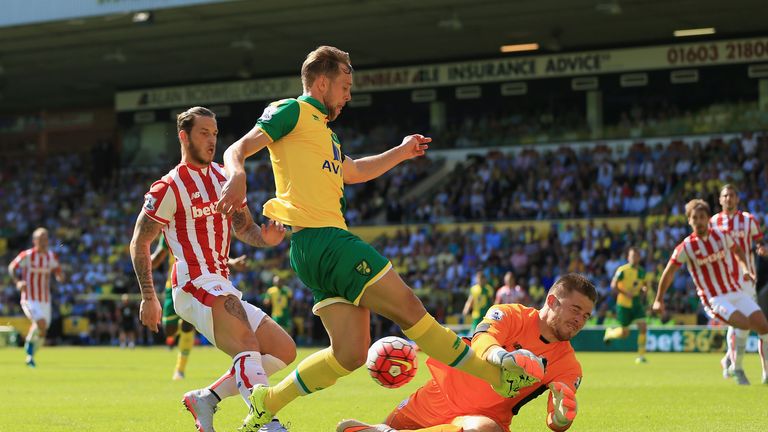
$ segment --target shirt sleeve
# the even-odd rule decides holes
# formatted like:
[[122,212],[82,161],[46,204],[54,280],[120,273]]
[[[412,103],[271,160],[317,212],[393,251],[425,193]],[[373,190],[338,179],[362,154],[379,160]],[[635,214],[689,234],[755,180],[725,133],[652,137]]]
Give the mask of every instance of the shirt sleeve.
[[669,262],[677,266],[681,266],[688,261],[688,257],[684,247],[684,243],[680,243],[675,249],[672,254],[670,258]]
[[60,274],[61,272],[61,267],[60,262],[57,255],[55,253],[51,255],[53,258],[50,265],[51,270],[55,272],[53,273]]
[[256,126],[260,129],[274,142],[285,136],[293,130],[298,122],[300,110],[299,102],[295,99],[283,99],[283,100],[275,102],[266,107],[260,118],[257,121]]
[[176,211],[176,200],[168,182],[161,180],[152,184],[149,191],[145,195],[145,200],[142,209],[144,213],[151,219],[163,225],[167,225],[170,221]]
[[505,341],[509,340],[517,329],[522,325],[519,311],[513,307],[506,305],[495,305],[490,308],[483,319],[477,326],[472,342],[472,348],[479,354],[483,356],[490,346],[497,345],[503,346]]
[[14,268],[14,269],[27,267],[27,264],[28,260],[24,259],[25,257],[26,259],[28,252],[26,251],[22,251],[24,252],[19,253],[10,264],[10,266]]

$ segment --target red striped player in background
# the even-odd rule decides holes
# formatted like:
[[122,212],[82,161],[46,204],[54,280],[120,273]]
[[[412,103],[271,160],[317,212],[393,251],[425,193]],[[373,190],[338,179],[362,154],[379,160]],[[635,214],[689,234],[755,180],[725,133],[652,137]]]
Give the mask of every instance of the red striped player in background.
[[[761,242],[763,236],[759,224],[752,214],[738,209],[739,200],[738,191],[734,185],[728,184],[722,187],[719,198],[722,211],[710,219],[711,226],[731,235],[735,243],[739,245],[745,252],[748,273],[757,274],[756,265],[753,250],[762,256],[768,255],[768,251]],[[748,383],[742,366],[749,330],[737,329],[729,325],[727,332],[727,352],[721,361],[724,378],[734,376],[742,384]],[[736,280],[744,293],[750,296],[753,300],[757,301],[756,280],[750,279],[735,262],[735,257],[732,257],[732,268]],[[768,383],[768,362],[762,360],[762,375],[764,383]],[[768,347],[763,345],[763,339],[759,340],[759,351],[764,352]]]
[[[58,282],[63,282],[63,274],[57,256],[49,248],[48,230],[42,227],[36,229],[33,233],[33,247],[20,253],[8,266],[8,273],[14,278],[17,289],[21,291],[21,306],[25,314],[32,323],[27,335],[25,344],[26,364],[31,367],[35,367],[34,355],[37,348],[44,344],[46,332],[51,321],[51,308],[50,277],[53,272]],[[17,279],[17,272],[20,268],[22,277]]]
[[[274,246],[283,240],[285,230],[280,223],[256,226],[245,202],[229,217],[214,211],[226,179],[223,166],[213,162],[218,131],[214,112],[202,107],[194,107],[178,115],[177,128],[182,158],[181,162],[166,175],[151,186],[137,220],[130,249],[133,265],[140,286],[142,297],[139,314],[142,324],[157,333],[162,313],[153,282],[150,247],[161,231],[175,259],[171,274],[174,308],[180,318],[191,324],[215,346],[233,358],[233,365],[221,378],[206,388],[191,391],[185,394],[182,402],[194,417],[199,432],[213,432],[213,414],[220,399],[240,393],[250,408],[249,396],[254,385],[267,383],[267,375],[283,368],[295,358],[295,345],[289,335],[260,309],[242,300],[242,293],[230,282],[227,265],[232,233],[243,242],[258,247]],[[276,420],[267,430],[284,430]]]
[[[755,277],[754,271],[748,269],[746,253],[733,239],[731,235],[709,226],[710,210],[709,205],[701,199],[693,199],[685,205],[686,215],[693,232],[676,247],[661,277],[653,308],[657,312],[664,313],[664,295],[674,279],[674,273],[685,263],[694,281],[698,295],[707,313],[712,316],[738,329],[753,330],[758,333],[762,347],[768,340],[768,321],[752,297],[743,292],[737,278],[738,272],[733,269],[734,257],[746,278],[754,281]],[[743,371],[735,370],[735,375],[739,384],[748,384]],[[765,364],[767,351],[761,350],[761,359]]]

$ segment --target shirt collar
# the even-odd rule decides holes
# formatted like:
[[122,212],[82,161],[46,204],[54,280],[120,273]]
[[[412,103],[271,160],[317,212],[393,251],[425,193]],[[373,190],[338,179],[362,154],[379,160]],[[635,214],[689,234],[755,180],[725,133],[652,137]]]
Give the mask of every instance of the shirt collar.
[[320,111],[323,114],[327,116],[328,112],[326,108],[321,102],[314,98],[308,95],[302,95],[297,98],[298,100],[306,102],[310,104]]

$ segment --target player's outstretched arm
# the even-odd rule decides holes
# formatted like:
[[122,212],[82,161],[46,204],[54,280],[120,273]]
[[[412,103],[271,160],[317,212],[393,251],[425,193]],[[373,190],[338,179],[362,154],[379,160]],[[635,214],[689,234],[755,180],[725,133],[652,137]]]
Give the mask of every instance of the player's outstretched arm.
[[670,261],[667,265],[660,279],[654,303],[653,304],[653,311],[663,314],[665,306],[664,303],[664,295],[667,290],[673,281],[675,273],[681,267]]
[[343,163],[343,178],[345,183],[350,184],[366,182],[382,175],[400,163],[407,160],[424,155],[432,139],[419,134],[413,134],[405,137],[400,145],[377,155],[366,157],[354,160],[346,156]]
[[152,220],[142,211],[138,216],[130,246],[130,253],[135,273],[140,287],[142,298],[140,309],[140,322],[154,332],[159,332],[158,327],[161,321],[162,309],[156,295],[152,275],[152,264],[150,251],[151,243],[160,233],[162,225]]
[[270,137],[263,132],[258,126],[256,126],[228,148],[224,153],[224,164],[228,179],[222,190],[222,195],[217,204],[216,210],[227,215],[232,215],[240,206],[245,199],[246,193],[245,159],[267,146],[271,141]]
[[281,223],[270,220],[266,225],[263,224],[259,227],[253,220],[250,211],[247,207],[242,207],[232,215],[233,227],[237,238],[247,244],[257,247],[268,247],[277,245],[282,241],[285,235],[285,228]]
[[735,242],[731,250],[734,254],[745,277],[752,281],[756,281],[756,276],[754,272],[749,270],[747,263],[747,258],[744,250],[737,244]]
[[552,431],[561,432],[567,430],[571,425],[577,414],[577,404],[574,391],[567,385],[561,382],[554,382],[549,384],[550,394],[548,400],[548,408],[547,425]]

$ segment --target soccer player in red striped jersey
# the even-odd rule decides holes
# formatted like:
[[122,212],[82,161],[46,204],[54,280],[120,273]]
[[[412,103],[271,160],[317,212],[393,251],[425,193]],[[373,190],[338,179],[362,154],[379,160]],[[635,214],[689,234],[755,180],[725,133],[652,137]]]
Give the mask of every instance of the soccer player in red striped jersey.
[[[768,255],[768,250],[762,243],[763,235],[758,222],[752,214],[738,209],[739,201],[738,191],[734,185],[728,184],[721,188],[719,199],[722,211],[710,218],[710,226],[730,234],[736,243],[745,251],[746,257],[747,270],[756,274],[755,251],[762,256]],[[735,375],[737,379],[744,381],[746,377],[743,372],[742,363],[749,331],[728,326],[727,335],[727,352],[721,361],[725,378]],[[740,286],[742,291],[757,301],[756,281],[749,278],[735,263],[735,257],[732,256],[732,268],[737,282]],[[762,361],[762,383],[768,383],[768,362]],[[761,339],[758,344],[759,352],[764,352],[767,348]]]
[[[664,313],[664,294],[672,282],[676,271],[685,263],[693,279],[700,299],[708,314],[738,329],[752,330],[758,333],[762,347],[768,342],[768,320],[752,297],[743,291],[737,279],[738,272],[733,268],[733,255],[746,278],[755,281],[755,271],[748,269],[746,253],[733,239],[731,235],[709,225],[710,211],[709,205],[701,199],[694,199],[687,203],[685,209],[689,224],[693,230],[692,234],[685,238],[675,249],[662,275],[653,307],[654,311]],[[738,384],[749,384],[745,376],[737,377]],[[764,363],[767,353],[763,350],[760,354]]]
[[[50,276],[52,272],[59,282],[63,282],[63,274],[57,257],[53,251],[49,250],[49,239],[47,229],[40,227],[33,232],[33,247],[22,252],[8,265],[8,273],[14,278],[17,289],[21,291],[21,306],[25,314],[32,323],[25,340],[26,364],[31,367],[35,367],[34,355],[37,348],[44,344],[46,332],[51,321],[51,307]],[[20,268],[22,277],[17,278],[17,272]]]
[[[171,274],[174,307],[179,317],[190,323],[214,345],[233,358],[233,365],[222,377],[207,388],[188,392],[184,395],[183,403],[193,416],[199,432],[213,431],[213,414],[220,399],[240,393],[250,409],[249,397],[254,384],[267,384],[267,375],[291,363],[295,357],[295,344],[287,333],[258,308],[241,300],[243,294],[230,282],[227,265],[232,230],[238,239],[253,246],[262,247],[274,246],[283,240],[285,230],[280,223],[256,226],[245,202],[229,217],[214,211],[226,179],[222,165],[213,162],[218,131],[214,112],[202,107],[194,107],[178,115],[177,128],[183,160],[167,174],[151,186],[137,220],[130,248],[133,265],[141,288],[142,300],[139,312],[141,323],[157,333],[161,319],[162,309],[157,297],[152,277],[151,244],[161,231],[175,259]],[[277,422],[273,430],[282,430]]]

